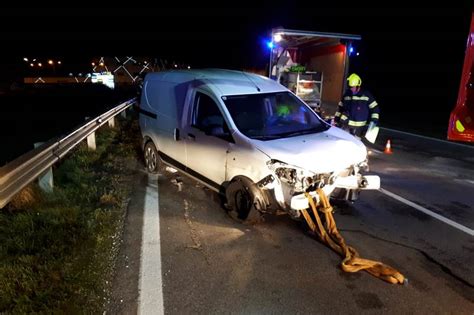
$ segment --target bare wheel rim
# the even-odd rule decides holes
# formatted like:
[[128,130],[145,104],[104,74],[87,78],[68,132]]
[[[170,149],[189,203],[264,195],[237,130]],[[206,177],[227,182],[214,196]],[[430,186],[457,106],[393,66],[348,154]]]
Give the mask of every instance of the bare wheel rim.
[[243,216],[247,215],[251,207],[251,203],[250,196],[248,192],[245,188],[242,189],[237,191],[235,195],[235,201],[236,209],[239,215],[239,216]]

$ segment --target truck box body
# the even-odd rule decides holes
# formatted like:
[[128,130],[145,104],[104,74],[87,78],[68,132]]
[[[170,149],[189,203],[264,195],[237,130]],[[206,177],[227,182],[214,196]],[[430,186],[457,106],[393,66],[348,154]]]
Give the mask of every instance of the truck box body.
[[270,59],[270,77],[286,86],[292,90],[291,86],[282,81],[282,74],[292,72],[291,64],[296,64],[301,66],[299,73],[317,73],[316,79],[318,91],[320,95],[317,106],[312,106],[324,116],[334,114],[336,106],[341,99],[346,87],[345,79],[347,75],[349,64],[349,56],[351,53],[352,42],[362,39],[359,35],[313,32],[278,28],[272,30],[272,37],[274,41]]
[[448,129],[448,139],[456,141],[474,142],[474,12],[471,21],[471,27],[468,36],[466,51],[457,101],[454,108],[451,113]]

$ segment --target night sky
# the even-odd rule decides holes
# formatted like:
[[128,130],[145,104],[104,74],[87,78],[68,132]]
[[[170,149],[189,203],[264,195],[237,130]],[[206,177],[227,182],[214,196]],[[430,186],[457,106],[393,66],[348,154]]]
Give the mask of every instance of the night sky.
[[433,4],[417,7],[410,6],[387,8],[366,7],[355,1],[350,6],[330,7],[310,7],[287,1],[280,4],[271,1],[271,5],[251,8],[190,8],[183,4],[181,8],[91,8],[4,8],[0,9],[1,67],[0,79],[3,86],[21,73],[22,57],[56,57],[64,59],[64,66],[83,63],[87,64],[92,56],[111,55],[133,55],[154,56],[165,59],[190,64],[193,68],[204,67],[217,67],[235,69],[267,69],[268,53],[264,43],[269,37],[272,28],[277,27],[315,31],[345,33],[362,35],[362,41],[354,46],[361,56],[351,58],[351,70],[360,74],[366,87],[375,95],[382,107],[382,114],[399,112],[401,118],[415,115],[427,119],[426,114],[437,113],[441,129],[447,127],[447,114],[455,104],[473,5],[471,1],[451,1],[452,7],[438,7]]

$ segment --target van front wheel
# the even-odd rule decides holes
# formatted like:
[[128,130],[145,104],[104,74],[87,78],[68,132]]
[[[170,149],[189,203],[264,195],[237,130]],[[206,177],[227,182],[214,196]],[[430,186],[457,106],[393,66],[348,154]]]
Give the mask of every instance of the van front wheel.
[[159,166],[160,160],[159,162],[158,152],[153,142],[149,141],[145,146],[144,151],[144,155],[145,165],[147,169],[147,171],[154,174],[158,172]]
[[238,177],[230,183],[226,190],[227,208],[230,216],[239,222],[258,223],[264,220],[259,209],[261,209],[264,203],[261,193],[256,185],[249,179],[245,177]]

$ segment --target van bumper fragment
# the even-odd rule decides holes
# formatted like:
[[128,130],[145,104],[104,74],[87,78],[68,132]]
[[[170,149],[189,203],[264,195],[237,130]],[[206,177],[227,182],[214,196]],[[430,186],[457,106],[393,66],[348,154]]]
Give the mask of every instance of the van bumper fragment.
[[[301,210],[309,208],[309,205],[308,200],[304,193],[298,195],[296,195],[291,198],[291,203],[290,207],[294,210],[301,211]],[[313,191],[309,193],[315,200],[316,204],[320,203],[319,202],[319,198],[318,194],[314,191]]]
[[376,175],[370,175],[364,176],[360,175],[354,175],[343,177],[338,177],[334,183],[335,187],[340,188],[350,189],[371,190],[376,190],[380,189],[380,177]]
[[[380,189],[380,177],[375,175],[369,175],[365,176],[357,175],[353,175],[349,176],[343,177],[338,177],[333,185],[337,188],[351,189],[360,190],[376,190]],[[309,204],[307,199],[304,194],[299,194],[291,197],[290,207],[294,210],[300,211],[300,210],[309,208]],[[315,200],[315,204],[319,204],[319,197],[315,190],[309,193]],[[324,190],[328,185],[322,189]]]

